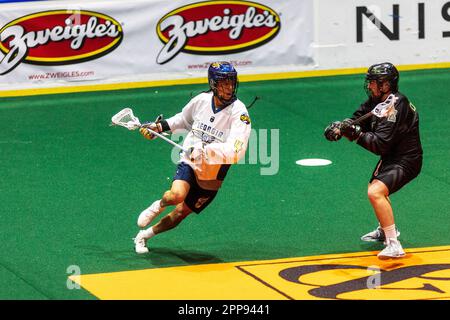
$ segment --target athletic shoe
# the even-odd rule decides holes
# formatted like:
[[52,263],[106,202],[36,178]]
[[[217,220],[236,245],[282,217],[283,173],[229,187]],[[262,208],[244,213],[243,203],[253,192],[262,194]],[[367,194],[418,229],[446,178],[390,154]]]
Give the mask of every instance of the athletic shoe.
[[143,233],[145,231],[141,230],[136,236],[134,239],[136,253],[141,254],[148,253],[149,251],[149,250],[146,246],[147,239],[144,238]]
[[379,259],[398,258],[405,256],[405,253],[399,241],[395,239],[391,238],[387,239],[387,244],[385,248],[377,255]]
[[[383,230],[379,225],[377,228],[377,229],[362,236],[361,239],[363,241],[373,242],[374,241],[383,241],[385,245],[385,234]],[[400,233],[397,228],[396,230],[396,234],[398,238],[400,235]]]
[[144,228],[150,224],[165,208],[161,208],[160,205],[160,200],[156,200],[150,207],[146,209],[139,215],[138,219],[137,224],[140,228]]

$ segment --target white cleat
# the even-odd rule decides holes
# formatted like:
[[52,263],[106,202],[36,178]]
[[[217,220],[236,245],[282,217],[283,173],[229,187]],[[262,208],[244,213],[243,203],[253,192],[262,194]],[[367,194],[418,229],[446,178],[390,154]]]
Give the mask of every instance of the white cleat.
[[149,250],[146,246],[147,239],[144,238],[143,233],[145,231],[141,230],[136,236],[134,239],[136,253],[141,254],[148,253],[149,251]]
[[387,244],[385,248],[377,255],[379,259],[400,258],[405,256],[405,253],[399,241],[398,240],[389,238],[388,240],[387,238]]
[[165,208],[161,208],[160,205],[160,200],[156,200],[150,207],[146,209],[139,215],[138,219],[137,224],[140,228],[144,228],[148,226]]
[[[377,241],[384,242],[385,246],[386,245],[385,238],[385,234],[383,230],[379,225],[377,228],[377,229],[362,236],[361,239],[362,241],[373,242]],[[396,236],[399,237],[400,235],[400,233],[397,228],[396,231]]]

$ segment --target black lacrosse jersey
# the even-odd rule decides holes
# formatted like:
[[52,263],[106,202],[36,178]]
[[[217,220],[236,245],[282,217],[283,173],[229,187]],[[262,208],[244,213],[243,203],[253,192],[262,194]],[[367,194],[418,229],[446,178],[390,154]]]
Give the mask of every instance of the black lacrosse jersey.
[[[423,153],[419,131],[419,115],[414,105],[410,103],[406,96],[398,92],[395,93],[396,101],[393,107],[386,117],[380,118],[372,116],[361,123],[362,133],[356,142],[361,146],[375,154],[380,155],[384,163],[392,163],[399,164],[410,169],[420,169]],[[359,107],[354,113],[351,119],[355,119],[371,111],[380,102],[370,98]]]

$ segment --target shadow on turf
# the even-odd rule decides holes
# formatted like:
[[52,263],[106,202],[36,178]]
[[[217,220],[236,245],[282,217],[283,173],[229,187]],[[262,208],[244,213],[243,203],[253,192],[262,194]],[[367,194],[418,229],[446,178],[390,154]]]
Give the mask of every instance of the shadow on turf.
[[133,247],[129,250],[108,250],[99,246],[77,246],[81,249],[88,255],[124,262],[131,262],[142,259],[148,260],[153,266],[167,266],[175,264],[180,264],[180,260],[187,264],[220,263],[224,261],[211,254],[205,252],[172,248],[150,248],[150,252],[145,254],[139,255],[135,253]]
[[168,260],[172,258],[177,258],[189,264],[219,263],[224,262],[224,261],[215,256],[205,252],[198,251],[177,249],[171,248],[152,248],[149,253],[145,256],[155,265],[162,265],[167,264]]

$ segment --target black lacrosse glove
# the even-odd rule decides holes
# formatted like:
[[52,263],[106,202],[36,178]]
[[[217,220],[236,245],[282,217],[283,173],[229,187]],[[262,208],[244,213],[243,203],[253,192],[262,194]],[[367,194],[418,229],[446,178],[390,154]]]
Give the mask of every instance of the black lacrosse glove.
[[347,118],[343,120],[340,127],[340,131],[341,135],[346,137],[349,141],[353,141],[357,139],[361,134],[362,133],[361,128],[359,125],[354,125],[352,124],[353,120]]
[[339,131],[340,125],[341,127],[341,122],[339,121],[335,121],[326,127],[324,131],[324,135],[328,141],[338,141],[342,137]]

